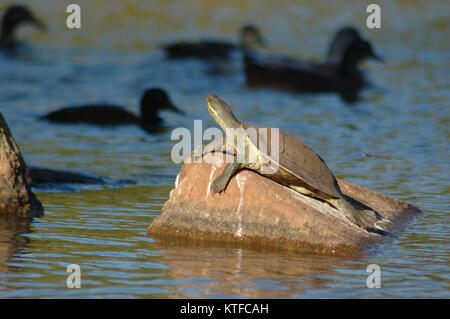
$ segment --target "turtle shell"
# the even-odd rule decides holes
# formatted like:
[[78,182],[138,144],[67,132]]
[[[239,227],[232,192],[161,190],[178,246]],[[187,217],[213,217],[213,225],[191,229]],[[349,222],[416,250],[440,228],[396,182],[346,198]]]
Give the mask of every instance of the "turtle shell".
[[[304,187],[316,193],[324,193],[326,197],[341,198],[342,194],[335,177],[322,158],[300,139],[293,135],[283,130],[278,130],[279,134],[278,142],[279,148],[278,161],[271,151],[272,133],[272,129],[267,127],[257,126],[246,123],[241,124],[246,131],[250,141],[258,148],[263,159],[270,160],[277,169],[273,174],[262,174],[271,179],[287,186],[299,186]],[[256,129],[256,134],[248,134],[250,128]],[[266,134],[260,129],[266,129]],[[258,137],[256,141],[254,137]]]

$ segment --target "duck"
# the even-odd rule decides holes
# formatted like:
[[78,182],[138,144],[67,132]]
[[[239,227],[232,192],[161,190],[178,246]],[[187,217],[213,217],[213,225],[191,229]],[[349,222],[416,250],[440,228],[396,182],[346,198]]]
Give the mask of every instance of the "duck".
[[222,60],[231,58],[233,50],[245,50],[264,46],[264,41],[260,31],[255,25],[245,25],[241,28],[240,35],[240,43],[238,44],[223,41],[207,40],[192,42],[184,41],[166,45],[163,48],[168,58],[172,59],[195,58],[205,60],[220,59]]
[[160,88],[150,88],[145,91],[141,98],[140,105],[141,116],[140,117],[126,110],[120,106],[108,104],[95,104],[67,107],[54,111],[40,117],[41,120],[57,123],[83,123],[101,126],[138,125],[149,132],[154,132],[158,131],[162,128],[163,120],[158,113],[161,110],[167,110],[181,114],[185,113],[177,108],[171,101],[167,92]]
[[23,25],[28,23],[33,25],[42,31],[45,31],[45,26],[40,20],[35,17],[27,7],[20,5],[12,5],[7,8],[2,18],[1,24],[0,43],[0,48],[6,50],[14,50],[18,46],[18,42],[15,37],[15,33],[19,26]]
[[[246,83],[249,88],[268,87],[295,92],[337,92],[346,102],[355,102],[358,98],[358,93],[367,83],[362,72],[359,68],[359,64],[364,60],[369,58],[380,61],[383,61],[374,51],[370,42],[359,38],[355,38],[344,48],[338,45],[332,45],[332,57],[328,57],[332,60],[319,63],[315,62],[313,63],[291,58],[262,55],[261,53],[247,52],[244,56]],[[332,61],[340,54],[340,60],[336,62]]]

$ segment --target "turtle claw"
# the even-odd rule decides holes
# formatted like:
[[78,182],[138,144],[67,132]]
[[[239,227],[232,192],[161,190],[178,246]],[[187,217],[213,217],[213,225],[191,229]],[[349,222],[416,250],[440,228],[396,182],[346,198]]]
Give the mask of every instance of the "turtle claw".
[[222,181],[218,178],[214,180],[212,185],[211,188],[214,193],[219,193],[219,194],[225,190],[226,184],[222,182]]
[[224,191],[229,181],[232,176],[239,168],[241,164],[234,162],[232,163],[228,163],[225,167],[221,175],[214,179],[211,188],[212,189],[214,193],[220,193]]

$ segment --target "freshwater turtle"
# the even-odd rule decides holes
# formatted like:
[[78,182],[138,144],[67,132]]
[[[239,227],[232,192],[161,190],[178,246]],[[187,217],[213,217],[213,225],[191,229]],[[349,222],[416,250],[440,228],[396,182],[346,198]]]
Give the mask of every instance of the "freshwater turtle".
[[[226,133],[226,138],[224,142],[217,139],[212,142],[202,151],[202,155],[212,151],[232,151],[237,157],[240,153],[245,155],[242,161],[236,160],[231,163],[227,163],[222,174],[213,181],[211,188],[215,194],[224,191],[230,179],[236,171],[246,168],[256,171],[262,175],[305,195],[327,202],[334,207],[344,216],[362,228],[373,228],[378,216],[371,210],[359,210],[353,207],[343,194],[335,177],[321,157],[297,137],[282,130],[272,131],[273,129],[256,126],[239,121],[233,114],[228,105],[216,96],[210,94],[207,98],[207,105],[209,113]],[[260,136],[258,142],[253,135],[248,133],[252,129],[256,130],[267,129],[267,135],[265,139]],[[274,139],[274,143],[278,143],[278,159],[274,156],[271,143],[274,132],[278,132],[278,140]],[[235,137],[243,139],[244,143],[235,142]],[[234,129],[235,135],[231,136],[230,129]],[[266,152],[261,150],[271,150],[271,156]],[[268,169],[269,165],[273,169]]]

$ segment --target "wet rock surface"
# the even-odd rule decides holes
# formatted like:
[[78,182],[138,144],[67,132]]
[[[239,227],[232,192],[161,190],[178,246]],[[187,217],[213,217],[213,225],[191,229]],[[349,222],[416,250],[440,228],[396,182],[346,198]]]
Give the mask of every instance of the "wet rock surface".
[[43,208],[40,202],[31,190],[31,179],[30,175],[20,151],[2,114],[0,112],[0,215],[10,215],[27,218],[39,216],[43,214]]
[[214,179],[221,174],[225,164],[215,163],[211,164],[203,163],[185,163],[177,177],[176,186],[171,192],[169,200],[164,204],[161,215],[147,228],[148,235],[157,238],[175,238],[187,241],[202,241],[232,243],[237,243],[246,245],[271,247],[275,249],[284,249],[327,254],[348,255],[359,252],[370,245],[390,238],[403,227],[406,221],[421,210],[402,201],[369,190],[360,186],[338,179],[342,192],[360,207],[368,207],[376,211],[383,219],[376,224],[385,231],[367,231],[353,224],[328,204],[303,195],[297,192],[249,170],[242,170],[233,176],[225,191],[220,194],[213,194],[210,188]]

